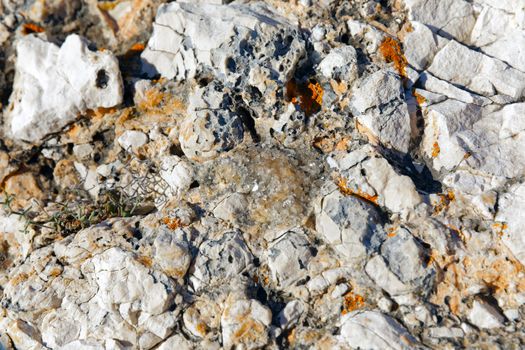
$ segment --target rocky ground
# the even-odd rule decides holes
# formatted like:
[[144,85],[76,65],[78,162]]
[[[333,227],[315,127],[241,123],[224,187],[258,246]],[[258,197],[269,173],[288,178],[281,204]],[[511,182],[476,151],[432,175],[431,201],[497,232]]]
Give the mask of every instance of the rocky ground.
[[198,0],[188,1],[133,0],[4,0],[0,2],[0,193],[0,349],[495,349],[524,348],[525,280],[525,4],[523,0],[283,0],[252,1]]

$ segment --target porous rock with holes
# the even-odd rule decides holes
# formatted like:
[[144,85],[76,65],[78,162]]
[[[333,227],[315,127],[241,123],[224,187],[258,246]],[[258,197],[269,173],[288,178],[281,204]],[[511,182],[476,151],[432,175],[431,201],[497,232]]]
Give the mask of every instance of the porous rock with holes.
[[512,0],[357,0],[287,1],[281,0],[117,1],[4,1],[0,8],[0,340],[1,349],[385,349],[524,348],[523,320],[525,307],[525,242],[523,235],[525,200],[524,102],[524,3]]

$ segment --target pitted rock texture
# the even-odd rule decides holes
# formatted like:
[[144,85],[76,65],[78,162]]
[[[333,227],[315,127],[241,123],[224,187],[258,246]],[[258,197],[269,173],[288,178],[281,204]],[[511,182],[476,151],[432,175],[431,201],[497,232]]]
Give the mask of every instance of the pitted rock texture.
[[525,121],[525,4],[520,0],[322,0],[74,1],[4,0],[0,6],[0,349],[503,349],[524,349],[525,283]]

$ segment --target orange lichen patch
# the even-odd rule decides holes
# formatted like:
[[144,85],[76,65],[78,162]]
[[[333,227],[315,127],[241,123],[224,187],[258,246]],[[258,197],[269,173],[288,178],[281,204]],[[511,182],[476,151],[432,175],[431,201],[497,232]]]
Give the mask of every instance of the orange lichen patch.
[[205,336],[208,332],[208,326],[203,322],[199,322],[196,327],[197,332],[203,336]]
[[181,100],[178,99],[172,94],[167,93],[162,91],[156,87],[153,87],[146,90],[142,99],[137,103],[136,107],[139,111],[147,113],[158,114],[171,114],[178,111],[178,112],[183,111],[185,107]]
[[146,46],[142,43],[136,43],[132,45],[125,54],[125,58],[129,58],[128,59],[139,54],[144,51],[145,47]]
[[172,218],[166,217],[162,219],[162,221],[170,230],[174,230],[183,226],[183,225],[180,219],[178,218]]
[[24,23],[22,27],[22,34],[25,35],[33,33],[39,33],[44,32],[45,29],[42,27],[38,25],[31,23]]
[[337,185],[338,187],[340,192],[345,195],[349,195],[357,197],[363,199],[376,205],[378,205],[378,195],[371,195],[360,190],[355,191],[351,189],[348,187],[346,179],[342,178],[338,178]]
[[379,47],[379,51],[387,63],[394,63],[394,68],[398,71],[399,75],[405,78],[407,77],[406,69],[407,61],[402,51],[400,43],[392,37],[386,37],[382,42]]
[[343,137],[340,141],[339,140],[335,146],[335,150],[340,151],[347,151],[349,148],[349,142],[351,139],[351,137]]
[[73,124],[67,129],[66,133],[68,137],[72,138],[76,138],[80,132],[81,130],[81,126],[78,124]]
[[324,153],[329,153],[334,150],[341,151],[348,151],[348,143],[352,137],[346,136],[340,139],[337,139],[333,137],[318,137],[314,139],[313,146],[319,150]]
[[433,158],[435,158],[439,155],[440,151],[440,147],[438,143],[439,142],[434,142],[433,146],[432,147],[432,154],[431,154]]
[[420,106],[424,103],[426,102],[425,96],[424,98],[421,94],[418,94],[413,88],[412,93],[412,94],[416,100],[416,103]]
[[355,294],[354,293],[350,291],[344,295],[342,314],[343,315],[344,315],[350,312],[363,307],[364,305],[365,300],[361,295]]
[[12,279],[11,278],[10,282],[12,286],[16,286],[21,283],[25,281],[29,278],[29,275],[26,273],[20,273],[20,274],[16,276]]
[[492,225],[492,226],[494,230],[498,236],[498,237],[502,237],[504,235],[505,231],[508,227],[509,226],[505,223],[496,223]]
[[348,90],[348,87],[346,83],[344,82],[337,82],[337,81],[332,79],[331,81],[330,79],[330,84],[335,93],[340,96],[341,95],[345,94]]
[[114,107],[108,108],[100,107],[95,109],[90,109],[86,111],[86,116],[93,119],[102,119],[105,115],[115,113],[118,109]]
[[137,257],[137,261],[141,263],[143,265],[149,268],[153,266],[153,262],[151,258],[147,256],[142,256],[142,255]]
[[396,231],[397,233],[397,227],[391,227],[387,229],[387,237],[391,238],[396,236],[397,235]]
[[146,46],[142,43],[136,43],[131,46],[130,51],[136,52],[140,52],[144,51],[145,47]]
[[296,328],[293,328],[286,336],[287,341],[289,345],[293,345],[295,343],[296,337]]
[[324,91],[319,83],[315,81],[313,81],[306,83],[297,83],[294,78],[286,83],[286,90],[287,100],[299,106],[304,113],[309,116],[320,111],[322,104]]
[[54,268],[50,271],[49,275],[53,277],[57,277],[57,276],[61,275],[63,270],[61,268],[57,267]]
[[449,190],[446,194],[438,194],[439,200],[439,201],[434,207],[433,215],[437,215],[443,211],[448,209],[450,202],[454,201],[455,199],[455,195],[453,191]]
[[241,325],[234,334],[234,337],[237,338],[237,341],[247,343],[254,343],[265,333],[265,329],[261,323],[255,321],[251,318],[247,318]]

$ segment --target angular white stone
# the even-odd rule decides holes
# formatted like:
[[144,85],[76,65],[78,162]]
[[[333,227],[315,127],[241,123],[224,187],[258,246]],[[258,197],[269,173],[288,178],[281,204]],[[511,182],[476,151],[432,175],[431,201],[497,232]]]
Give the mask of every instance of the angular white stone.
[[503,327],[505,318],[499,311],[489,304],[485,302],[481,301],[475,300],[473,306],[468,315],[468,318],[470,322],[480,328],[494,328]]
[[289,287],[302,278],[306,277],[308,264],[312,256],[310,244],[305,234],[299,230],[293,230],[287,232],[270,245],[268,253],[268,264],[273,280],[282,288]]
[[506,223],[507,228],[503,230],[503,234],[501,238],[503,242],[509,249],[518,261],[525,265],[525,236],[523,233],[523,227],[525,227],[525,217],[523,214],[525,211],[525,183],[522,183],[511,186],[506,193],[500,196],[499,203],[499,209],[496,216],[496,221]]
[[119,136],[118,141],[119,144],[124,150],[129,151],[135,150],[140,147],[144,145],[148,142],[148,136],[144,133],[140,131],[132,130],[127,130]]
[[357,117],[360,124],[370,131],[384,145],[402,152],[407,152],[409,146],[411,133],[410,118],[406,104],[403,98],[403,89],[401,80],[398,74],[389,69],[378,71],[368,76],[360,82],[359,86],[354,92],[350,104],[351,109]]
[[446,46],[437,53],[428,71],[439,78],[464,87],[470,90],[487,97],[493,96],[499,93],[507,95],[515,99],[522,97],[525,89],[525,73],[517,70],[502,61],[472,50],[465,46],[451,39]]
[[436,38],[436,34],[432,32],[432,30],[422,23],[415,21],[410,22],[412,29],[404,36],[403,41],[404,54],[409,64],[413,66],[417,70],[423,70],[431,63],[434,56],[438,50],[438,43]]
[[423,348],[411,334],[396,321],[391,317],[376,311],[354,311],[343,316],[341,320],[341,340],[353,348],[372,349],[399,350],[406,350],[418,348]]
[[161,164],[160,175],[166,182],[171,188],[173,192],[178,194],[188,189],[193,181],[193,176],[194,176],[192,167],[184,160],[177,156],[168,156],[163,158]]
[[331,50],[329,54],[322,60],[318,67],[322,74],[327,78],[337,78],[349,84],[353,82],[357,77],[358,73],[357,68],[357,55],[356,51],[352,46],[346,45]]
[[406,8],[408,9],[409,19],[414,21],[418,21],[427,25],[440,35],[447,36],[451,36],[462,42],[466,42],[470,38],[470,34],[475,23],[475,14],[472,5],[468,2],[464,0],[404,0]]
[[153,33],[142,56],[144,70],[151,75],[158,73],[167,78],[186,79],[193,78],[198,71],[208,68],[214,69],[218,75],[226,75],[231,73],[231,69],[228,65],[234,57],[238,55],[238,50],[243,50],[241,41],[248,38],[256,33],[270,33],[275,32],[280,28],[289,26],[286,20],[268,9],[264,5],[250,6],[233,4],[225,5],[172,2],[159,7],[153,27]]
[[224,348],[227,349],[237,348],[250,349],[258,349],[264,347],[269,340],[268,329],[272,320],[272,314],[269,308],[268,308],[256,300],[250,300],[237,293],[233,293],[228,297],[221,319],[221,325]]
[[77,35],[69,35],[60,48],[54,44],[34,35],[29,35],[19,39],[16,46],[17,54],[15,81],[6,118],[9,135],[16,139],[31,142],[40,142],[46,135],[56,132],[77,118],[77,115],[91,109],[102,107],[109,108],[121,103],[123,96],[122,80],[116,58],[110,51],[91,52],[87,47],[87,42]]

